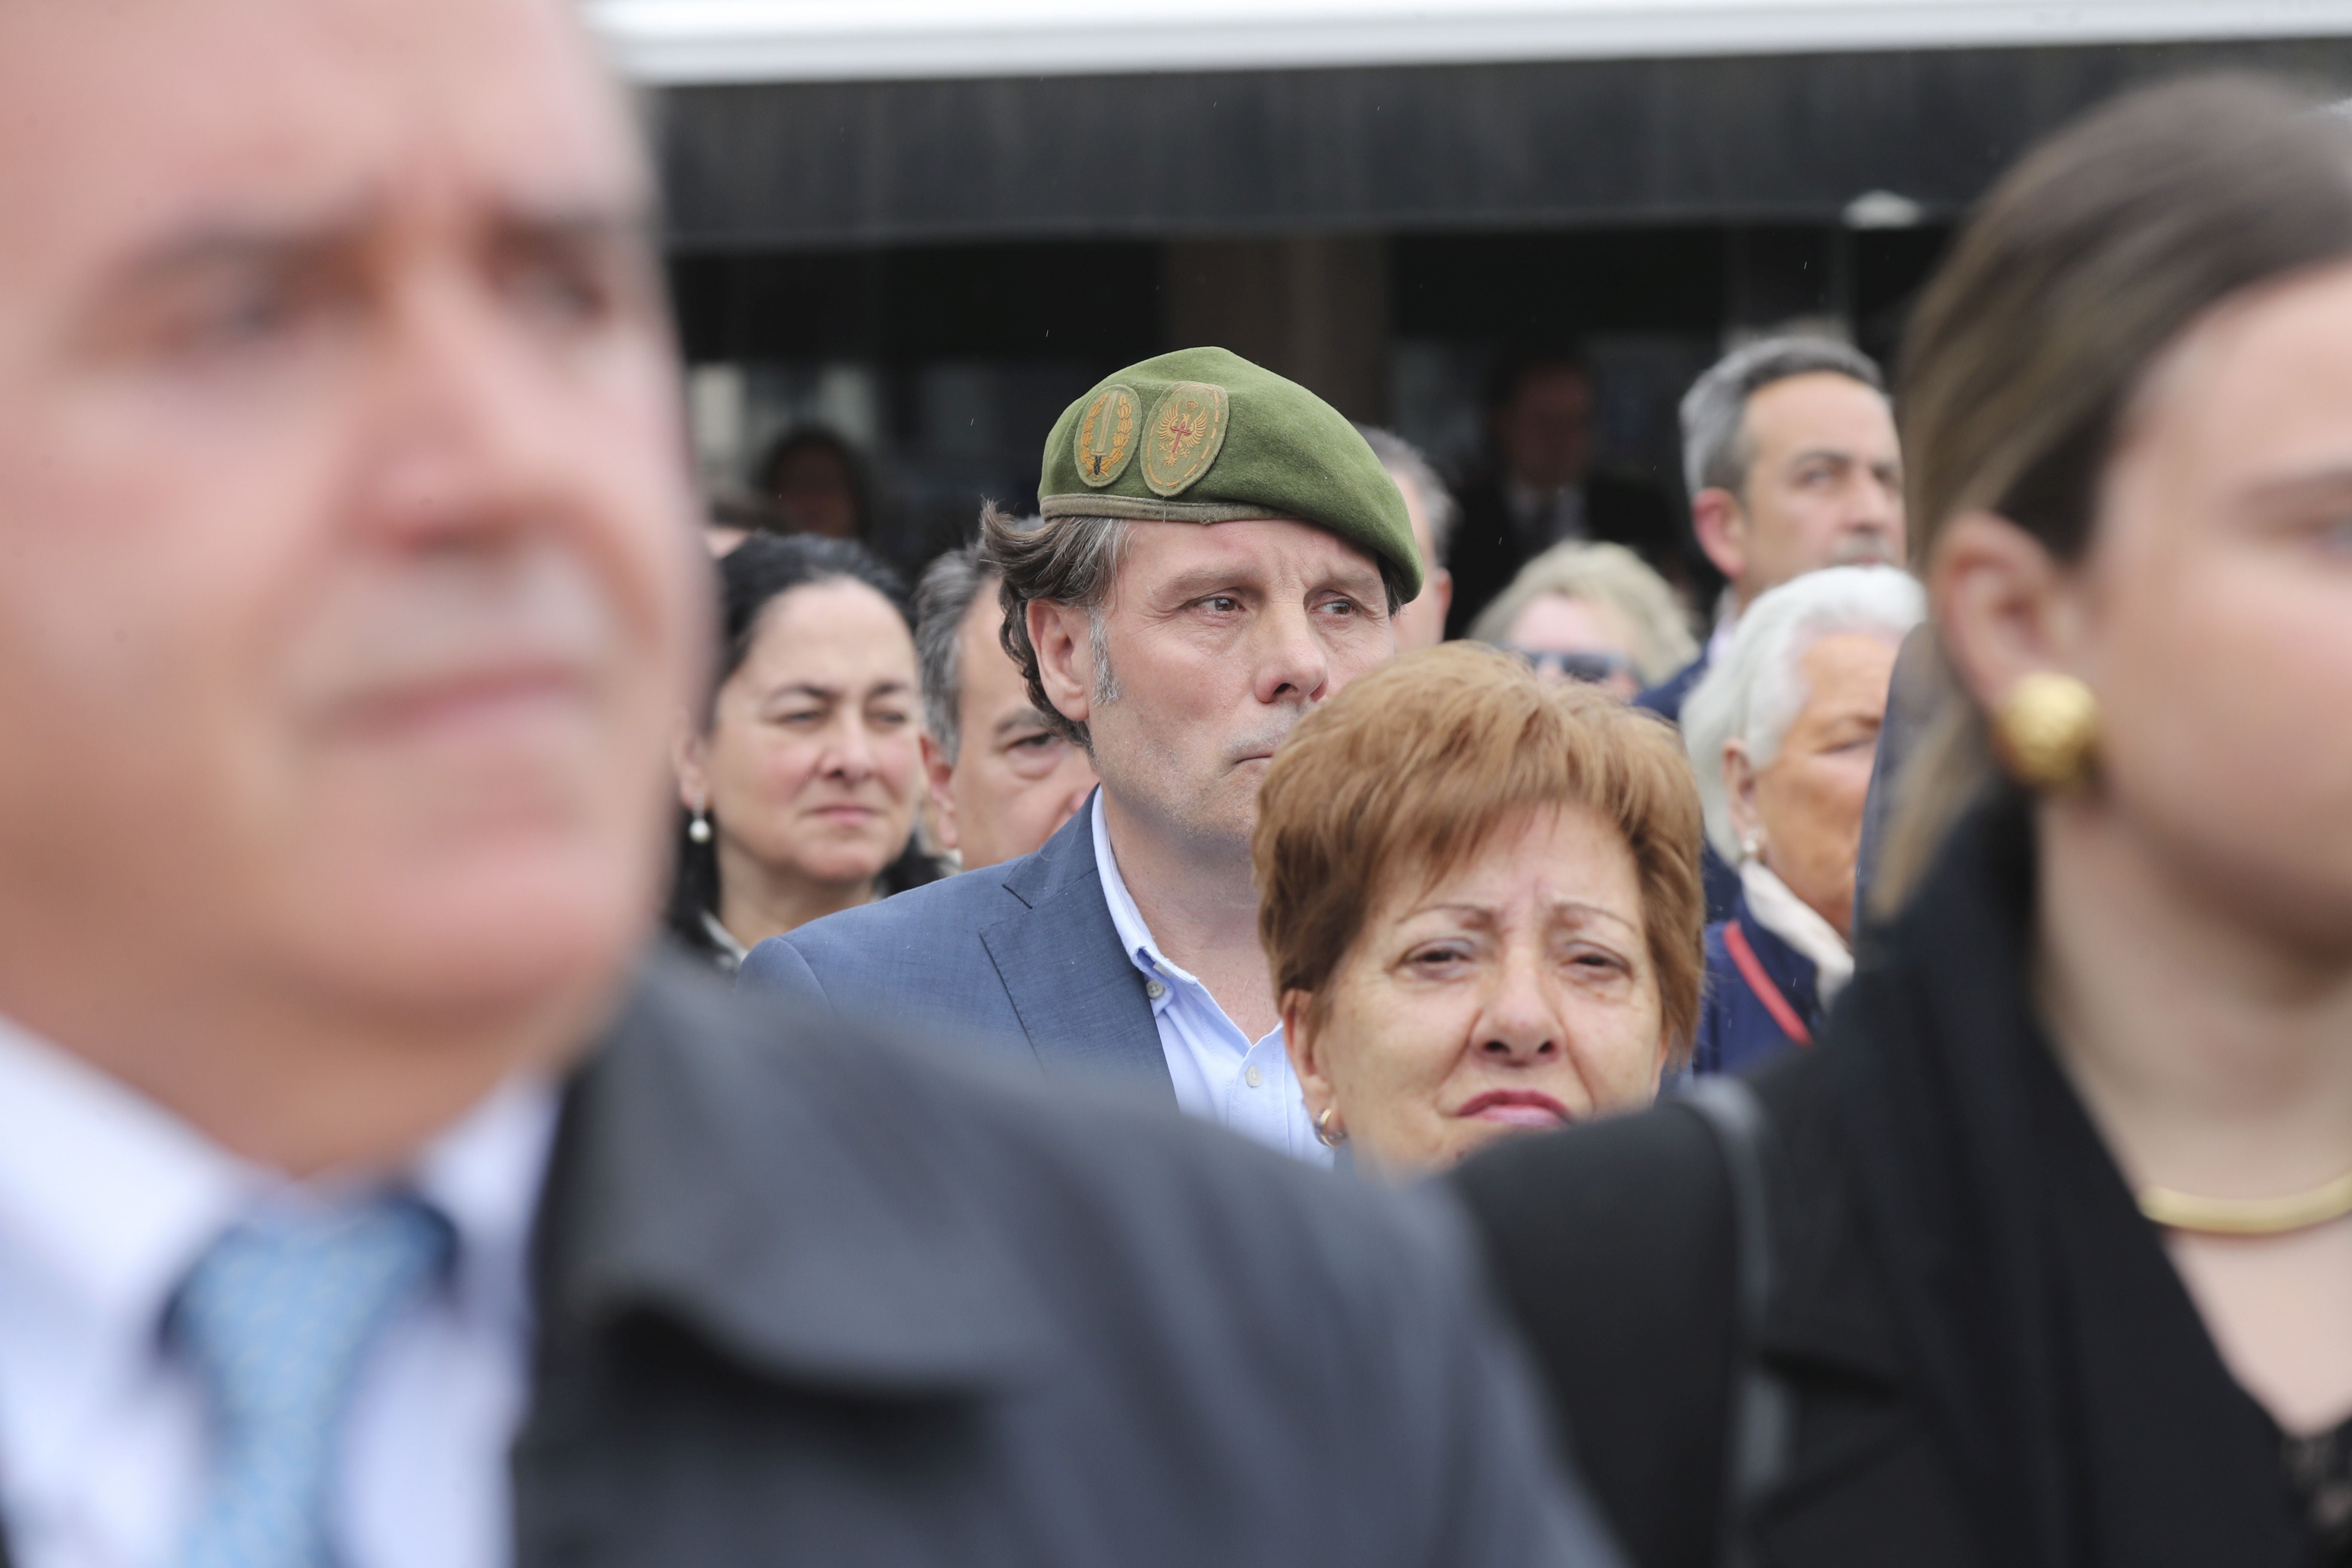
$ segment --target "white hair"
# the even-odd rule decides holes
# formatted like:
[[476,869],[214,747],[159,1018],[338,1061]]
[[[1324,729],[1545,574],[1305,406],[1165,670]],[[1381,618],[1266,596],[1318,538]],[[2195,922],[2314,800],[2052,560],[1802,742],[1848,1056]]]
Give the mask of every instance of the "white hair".
[[1836,566],[1804,574],[1759,597],[1739,617],[1729,648],[1706,673],[1685,700],[1681,717],[1685,741],[1697,780],[1709,842],[1728,863],[1738,864],[1740,845],[1730,815],[1722,756],[1727,741],[1742,741],[1753,768],[1772,763],[1791,723],[1810,699],[1802,662],[1811,647],[1829,637],[1860,632],[1898,641],[1926,617],[1925,595],[1919,584],[1898,566]]

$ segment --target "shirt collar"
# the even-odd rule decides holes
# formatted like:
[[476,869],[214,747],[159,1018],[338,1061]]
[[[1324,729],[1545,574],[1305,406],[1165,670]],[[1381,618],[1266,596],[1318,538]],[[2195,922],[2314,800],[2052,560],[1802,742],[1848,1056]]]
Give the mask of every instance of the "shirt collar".
[[1123,879],[1108,837],[1101,788],[1097,786],[1090,806],[1090,826],[1097,872],[1113,923],[1124,951],[1137,969],[1149,976],[1158,975],[1196,985],[1195,978],[1167,959],[1159,949]]
[[1759,923],[1815,965],[1815,992],[1824,1011],[1851,977],[1856,965],[1848,945],[1826,920],[1804,902],[1757,858],[1750,858],[1741,866],[1740,876],[1749,911]]
[[[169,1111],[84,1061],[0,1017],[0,1236],[97,1317],[138,1332],[152,1328],[188,1269],[224,1228],[243,1214],[314,1199],[309,1189],[223,1150]],[[529,1237],[556,1112],[552,1089],[535,1081],[515,1080],[501,1088],[421,1152],[407,1173],[413,1189],[447,1215],[459,1237],[457,1280],[463,1299],[494,1310],[522,1307]]]
[[722,954],[730,960],[737,970],[749,958],[749,951],[718,918],[712,911],[706,910],[701,912],[702,928]]

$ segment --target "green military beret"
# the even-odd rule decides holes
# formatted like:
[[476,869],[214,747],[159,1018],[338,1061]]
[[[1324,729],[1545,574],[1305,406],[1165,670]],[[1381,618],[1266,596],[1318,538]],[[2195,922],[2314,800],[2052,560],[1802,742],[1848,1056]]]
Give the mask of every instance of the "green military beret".
[[1397,566],[1408,597],[1419,593],[1423,572],[1401,493],[1366,442],[1343,416],[1308,390],[1222,348],[1186,349],[1141,362],[1106,378],[1065,411],[1047,437],[1039,490],[1043,516],[1080,515],[1207,523],[1272,517],[1293,518],[1319,525]]

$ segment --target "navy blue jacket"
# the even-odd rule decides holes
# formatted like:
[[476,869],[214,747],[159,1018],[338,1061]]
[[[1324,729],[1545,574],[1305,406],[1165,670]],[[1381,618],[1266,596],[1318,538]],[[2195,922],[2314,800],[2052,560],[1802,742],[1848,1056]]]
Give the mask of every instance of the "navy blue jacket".
[[[1704,645],[1698,657],[1664,682],[1633,697],[1633,705],[1657,713],[1679,726],[1682,708],[1690,692],[1710,668]],[[1701,875],[1708,921],[1716,923],[1728,919],[1739,891],[1738,871],[1717,854],[1711,844],[1702,843]]]
[[1818,1034],[1822,1022],[1814,963],[1754,918],[1743,892],[1735,900],[1729,920],[1711,925],[1706,932],[1706,991],[1690,1068],[1693,1075],[1747,1071],[1790,1050],[1795,1045],[1736,963],[1727,945],[1727,926],[1737,921],[1763,972],[1811,1034]]
[[835,1019],[1039,1069],[1053,1077],[1082,1078],[1131,1090],[1172,1109],[1175,1094],[1142,976],[1121,945],[1097,872],[1089,809],[1081,809],[1035,853],[993,867],[971,871],[823,919],[755,946],[741,968],[740,984],[796,1003],[805,1016]]
[[1703,644],[1700,652],[1691,662],[1659,684],[1640,693],[1633,699],[1633,705],[1658,713],[1678,726],[1682,708],[1691,690],[1706,674],[1709,665],[1706,648]]

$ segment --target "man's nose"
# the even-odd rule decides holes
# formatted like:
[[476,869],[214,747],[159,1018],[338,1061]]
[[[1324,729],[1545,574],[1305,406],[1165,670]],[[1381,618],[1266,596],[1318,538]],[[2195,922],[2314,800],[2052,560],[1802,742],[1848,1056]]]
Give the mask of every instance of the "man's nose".
[[387,284],[383,297],[376,395],[361,448],[362,513],[375,526],[414,542],[440,544],[483,540],[572,513],[564,497],[579,479],[544,377],[517,328],[486,297],[488,289],[457,268],[419,265]]
[[1848,526],[1856,531],[1892,532],[1898,527],[1901,515],[1901,494],[1898,482],[1891,482],[1877,475],[1872,474],[1861,477],[1851,489],[1848,500]]
[[1271,610],[1261,619],[1262,639],[1254,693],[1259,702],[1272,704],[1286,700],[1318,700],[1324,693],[1328,675],[1328,653],[1313,622],[1311,611],[1306,605],[1289,605]]

